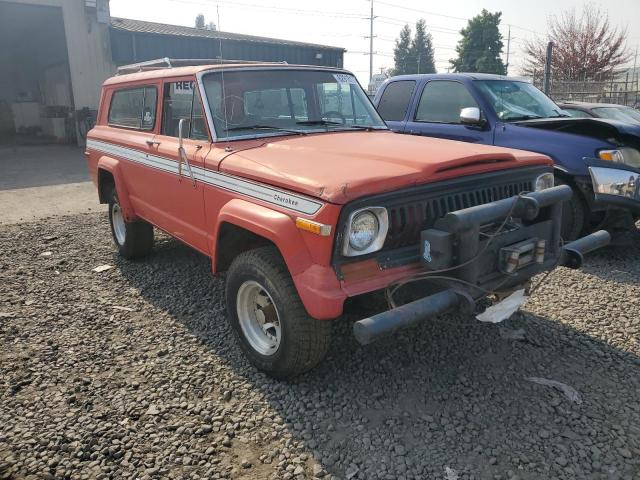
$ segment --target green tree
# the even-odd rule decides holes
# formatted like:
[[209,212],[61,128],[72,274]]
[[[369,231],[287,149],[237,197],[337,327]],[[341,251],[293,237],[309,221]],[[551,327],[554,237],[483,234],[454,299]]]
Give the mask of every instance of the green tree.
[[458,58],[449,60],[455,72],[478,72],[498,74],[506,74],[506,69],[501,57],[503,47],[502,36],[498,28],[501,20],[501,12],[491,13],[484,8],[481,13],[470,20],[465,28],[460,31],[462,38],[456,47]]
[[402,28],[399,38],[395,40],[397,41],[394,49],[394,66],[393,75],[399,75],[412,73],[409,63],[411,43],[411,30],[408,24]]
[[426,23],[424,19],[420,19],[416,24],[415,36],[413,38],[409,52],[409,59],[412,66],[413,73],[436,73],[435,65],[434,52],[431,34],[426,32]]
[[204,29],[205,27],[205,18],[203,14],[201,13],[197,15],[195,21],[195,28],[200,29]]

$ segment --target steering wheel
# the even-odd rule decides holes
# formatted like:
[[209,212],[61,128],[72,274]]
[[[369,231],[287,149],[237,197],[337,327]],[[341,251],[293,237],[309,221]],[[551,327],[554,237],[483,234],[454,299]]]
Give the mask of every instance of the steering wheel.
[[346,124],[346,119],[344,115],[341,112],[337,111],[327,111],[323,113],[322,118],[325,119],[334,118],[338,118],[341,120],[341,124],[344,125]]

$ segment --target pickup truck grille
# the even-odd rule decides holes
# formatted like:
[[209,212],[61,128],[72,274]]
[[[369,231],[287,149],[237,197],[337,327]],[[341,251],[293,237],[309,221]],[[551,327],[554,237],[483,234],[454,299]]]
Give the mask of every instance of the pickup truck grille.
[[448,212],[483,204],[513,196],[526,191],[532,191],[532,180],[521,180],[507,183],[496,184],[459,192],[419,199],[405,203],[394,205],[389,205],[388,209],[389,215],[389,230],[383,250],[399,248],[417,244],[422,230],[432,227],[436,220],[447,214]]

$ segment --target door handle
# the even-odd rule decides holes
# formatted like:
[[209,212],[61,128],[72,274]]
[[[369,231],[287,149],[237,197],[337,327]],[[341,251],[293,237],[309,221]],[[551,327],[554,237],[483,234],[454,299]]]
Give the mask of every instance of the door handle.
[[146,144],[150,147],[154,146],[155,145],[160,145],[160,142],[158,141],[146,140]]

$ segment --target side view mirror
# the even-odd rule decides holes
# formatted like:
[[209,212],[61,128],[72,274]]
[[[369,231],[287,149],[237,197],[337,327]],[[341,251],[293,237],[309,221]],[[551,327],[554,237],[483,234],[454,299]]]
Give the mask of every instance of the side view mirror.
[[461,109],[460,115],[460,121],[462,124],[475,125],[481,125],[483,122],[481,115],[480,109],[476,107],[469,107]]

